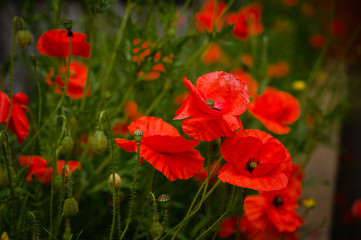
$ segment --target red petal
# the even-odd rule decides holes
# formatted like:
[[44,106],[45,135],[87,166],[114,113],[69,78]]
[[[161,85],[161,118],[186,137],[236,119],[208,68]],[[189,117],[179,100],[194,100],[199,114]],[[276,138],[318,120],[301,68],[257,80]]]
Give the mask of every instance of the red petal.
[[238,77],[232,74],[220,71],[217,71],[200,76],[197,80],[196,88],[202,93],[205,99],[211,99],[215,101],[214,108],[221,110],[222,114],[239,115],[246,111],[250,96],[249,95],[248,88],[245,82]]
[[0,91],[0,123],[6,123],[10,112],[10,100],[6,94],[4,92]]
[[277,229],[277,230],[281,232],[285,231],[289,232],[293,232],[297,230],[299,226],[303,223],[303,220],[297,213],[294,209],[287,209],[282,207],[278,208],[277,208],[272,207],[268,209],[268,217],[269,219]]
[[176,128],[173,127],[173,126],[159,118],[151,117],[143,117],[133,122],[128,126],[129,132],[133,135],[134,131],[138,129],[142,130],[143,132],[143,137],[146,137],[156,135],[180,136]]
[[137,152],[137,145],[135,140],[128,140],[117,138],[115,140],[118,146],[118,147],[122,148],[127,151],[132,152]]
[[203,164],[204,160],[200,153],[192,148],[196,145],[197,141],[188,141],[181,137],[163,136],[155,136],[151,137],[148,137],[143,140],[141,144],[141,156],[147,161],[153,165],[153,167],[162,172],[169,180],[173,181],[177,179],[188,179],[192,177],[201,171]]
[[265,230],[266,229],[269,222],[267,218],[266,207],[267,209],[267,203],[264,197],[260,196],[247,196],[244,202],[244,211],[245,215],[250,222],[257,228],[261,230]]
[[[81,170],[81,166],[79,161],[68,161],[67,164],[71,173],[73,173],[76,169]],[[62,175],[63,168],[65,164],[65,161],[63,160],[58,160],[57,164],[58,172],[59,175]],[[65,174],[67,177],[68,173],[67,170],[65,168]]]
[[24,110],[19,103],[14,103],[12,108],[12,112],[9,124],[8,126],[11,131],[16,135],[19,142],[19,143],[23,143],[24,139],[25,139],[29,132],[29,123]]
[[[62,58],[68,57],[69,49],[69,38],[67,35],[68,30],[61,30],[57,29],[55,30],[51,30],[44,33],[39,39],[37,46],[38,50],[43,54],[54,57],[64,57]],[[89,55],[90,49],[90,45],[85,42],[86,35],[81,33],[73,32],[72,43],[72,49],[71,56],[81,56],[87,58]]]
[[182,127],[183,131],[189,136],[195,139],[203,141],[210,141],[216,138],[221,137],[227,137],[233,134],[235,131],[243,129],[241,122],[238,116],[226,115],[220,116],[216,116],[202,115],[204,116],[195,117],[183,120]]
[[218,178],[223,182],[226,182],[239,187],[248,188],[261,191],[266,191],[279,190],[286,187],[288,182],[289,178],[285,173],[281,172],[273,172],[269,175],[264,176],[260,177],[249,177],[241,174],[232,164],[226,163],[219,172]]

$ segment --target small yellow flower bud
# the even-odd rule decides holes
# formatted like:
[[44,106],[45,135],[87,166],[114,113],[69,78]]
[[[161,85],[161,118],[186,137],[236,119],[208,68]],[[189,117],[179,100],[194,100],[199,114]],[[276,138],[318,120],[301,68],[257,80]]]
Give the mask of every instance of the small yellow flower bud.
[[316,207],[317,203],[314,199],[315,198],[309,197],[311,198],[304,199],[302,202],[303,205],[308,208],[312,208]]
[[[120,187],[121,189],[122,182],[121,178],[116,172],[115,175],[115,190],[118,191],[119,191]],[[113,187],[113,174],[111,174],[108,179],[109,184],[112,189]]]
[[305,89],[306,88],[306,84],[305,81],[301,80],[297,80],[292,83],[292,88],[297,91],[301,91]]

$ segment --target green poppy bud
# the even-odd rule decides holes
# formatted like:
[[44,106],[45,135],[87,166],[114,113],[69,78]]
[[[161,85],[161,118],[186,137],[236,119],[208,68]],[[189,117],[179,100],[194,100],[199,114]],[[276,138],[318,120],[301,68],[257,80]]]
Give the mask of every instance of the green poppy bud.
[[102,153],[106,151],[108,145],[108,141],[106,136],[105,135],[103,131],[97,130],[93,136],[91,142],[91,147],[94,152],[98,153]]
[[79,211],[79,209],[77,201],[73,198],[67,198],[64,203],[63,208],[63,213],[65,217],[72,217],[76,215]]
[[134,135],[134,139],[137,143],[141,143],[139,142],[142,140],[143,134],[142,130],[138,129],[136,130],[135,130],[133,134]]
[[[121,178],[116,172],[115,175],[115,190],[118,191],[119,191],[120,187],[121,189],[122,182]],[[113,189],[113,174],[111,174],[108,179],[108,182],[111,188]]]
[[73,26],[72,20],[68,19],[65,19],[63,22],[65,28],[69,31],[73,30],[72,29],[72,25]]
[[67,135],[69,136],[65,136],[62,141],[60,148],[63,153],[67,153],[71,151],[73,147],[73,141],[71,137],[72,136]]
[[16,187],[13,189],[14,195],[15,197],[19,197],[18,198],[22,196],[23,192],[22,188],[20,187]]
[[156,221],[158,222],[153,222],[152,226],[151,227],[151,235],[152,239],[154,239],[158,238],[162,235],[163,231],[163,227],[160,222]]
[[33,37],[30,31],[28,30],[20,30],[17,32],[16,39],[18,44],[21,49],[23,49],[31,44],[33,40]]

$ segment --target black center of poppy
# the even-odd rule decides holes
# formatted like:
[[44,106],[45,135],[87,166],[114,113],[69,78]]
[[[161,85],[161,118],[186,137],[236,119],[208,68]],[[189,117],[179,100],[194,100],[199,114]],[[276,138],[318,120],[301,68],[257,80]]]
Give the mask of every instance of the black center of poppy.
[[250,172],[251,174],[255,168],[259,165],[259,160],[258,160],[254,158],[251,158],[247,161],[246,166],[246,170]]
[[278,196],[276,196],[273,200],[273,204],[275,207],[282,206],[283,205],[283,201],[282,197]]

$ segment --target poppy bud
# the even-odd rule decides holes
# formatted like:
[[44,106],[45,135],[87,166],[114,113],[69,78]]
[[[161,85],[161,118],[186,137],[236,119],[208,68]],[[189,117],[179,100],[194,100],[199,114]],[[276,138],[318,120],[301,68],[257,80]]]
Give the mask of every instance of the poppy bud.
[[63,208],[63,213],[65,217],[72,217],[76,215],[79,211],[78,205],[77,201],[73,198],[67,198],[64,203]]
[[67,153],[71,151],[73,147],[73,142],[72,138],[69,135],[64,137],[60,146],[60,148],[63,153]]
[[72,21],[73,20],[67,19],[66,18],[63,22],[65,28],[69,31],[73,30],[72,29],[72,24],[73,26]]
[[151,227],[151,235],[152,239],[155,239],[161,236],[163,231],[163,227],[160,222],[153,222],[152,226]]
[[71,232],[64,232],[63,236],[63,240],[69,240],[72,234]]
[[20,197],[22,196],[23,192],[22,188],[20,187],[15,187],[13,190],[14,196],[19,198]]
[[141,139],[142,141],[143,134],[142,130],[138,129],[136,130],[135,130],[133,134],[134,136],[135,141],[138,143],[140,143]]
[[161,194],[158,198],[157,200],[162,207],[162,204],[165,208],[167,206],[170,200],[170,196],[166,194]]
[[[115,175],[115,190],[118,191],[119,191],[120,187],[121,189],[122,182],[121,178],[116,172]],[[108,179],[109,184],[112,189],[113,187],[113,174],[111,174]]]
[[105,135],[103,131],[97,130],[94,134],[92,138],[91,144],[91,148],[92,148],[94,152],[99,153],[103,153],[107,149],[108,143],[107,137]]
[[23,49],[31,44],[33,40],[33,37],[30,31],[28,30],[20,30],[17,32],[16,39],[18,44],[21,49]]

